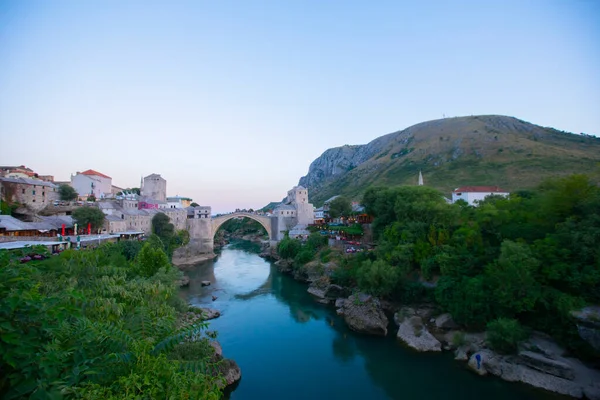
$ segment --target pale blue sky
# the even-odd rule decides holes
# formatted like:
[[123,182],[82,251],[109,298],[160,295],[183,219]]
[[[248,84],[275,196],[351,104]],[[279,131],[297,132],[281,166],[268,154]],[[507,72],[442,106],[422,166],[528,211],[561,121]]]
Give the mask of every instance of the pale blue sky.
[[600,0],[437,1],[174,1],[56,1],[0,0],[0,164],[22,164],[65,181],[72,173],[91,168],[112,176],[115,186],[138,186],[141,174],[160,173],[168,182],[168,195],[186,195],[218,212],[260,206],[279,199],[307,173],[310,162],[331,146],[366,143],[378,136],[446,115],[504,114],[566,131],[600,134]]

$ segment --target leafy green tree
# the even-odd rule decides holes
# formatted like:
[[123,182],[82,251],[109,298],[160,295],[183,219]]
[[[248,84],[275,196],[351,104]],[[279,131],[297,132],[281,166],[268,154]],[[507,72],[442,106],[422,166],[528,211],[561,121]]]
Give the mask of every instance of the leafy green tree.
[[345,217],[349,216],[352,211],[351,203],[349,199],[343,196],[337,196],[329,205],[329,209],[328,213],[331,218],[336,218]]
[[77,222],[79,226],[87,227],[88,223],[91,224],[92,231],[96,231],[102,227],[105,219],[104,213],[99,209],[95,207],[79,207],[74,210],[72,214],[73,219]]
[[540,262],[534,257],[528,245],[504,240],[501,247],[501,253],[497,262],[488,265],[485,270],[485,275],[491,291],[490,295],[494,300],[494,307],[498,310],[497,315],[508,317],[513,317],[521,313],[533,310],[536,302],[540,296],[540,288],[535,278],[535,272]]
[[171,268],[171,265],[167,256],[161,247],[154,247],[149,243],[146,242],[138,254],[136,260],[138,267],[138,273],[142,276],[149,277],[154,275],[162,268]]
[[163,213],[157,213],[152,219],[152,232],[158,236],[164,244],[170,244],[175,234],[175,227],[170,221],[169,217]]
[[506,318],[499,318],[487,324],[487,341],[495,351],[505,354],[515,353],[517,351],[518,343],[526,339],[528,335],[526,331],[517,320]]
[[314,232],[309,235],[309,236],[305,245],[314,251],[317,251],[322,248],[328,245],[328,237],[320,234],[319,232]]
[[285,238],[278,243],[277,247],[277,251],[278,255],[284,259],[294,259],[299,252],[301,248],[301,244],[298,240],[289,238],[287,235]]
[[357,282],[360,288],[369,293],[380,296],[387,296],[391,294],[399,283],[400,281],[400,275],[398,269],[381,260],[373,261],[368,260],[363,262],[357,272]]
[[66,201],[72,201],[77,199],[78,195],[78,194],[73,187],[69,186],[70,185],[62,184],[64,185],[60,185],[58,190],[59,194],[61,200]]

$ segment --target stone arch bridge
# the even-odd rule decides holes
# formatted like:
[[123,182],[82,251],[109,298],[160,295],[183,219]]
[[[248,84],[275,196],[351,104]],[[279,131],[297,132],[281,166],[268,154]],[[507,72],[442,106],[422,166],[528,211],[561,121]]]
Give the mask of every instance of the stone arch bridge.
[[277,229],[277,217],[272,217],[257,215],[252,213],[242,212],[236,212],[234,213],[228,214],[215,217],[211,219],[211,237],[214,238],[215,234],[224,223],[231,219],[236,218],[243,217],[251,219],[261,224],[268,234],[270,241],[277,241],[278,234]]

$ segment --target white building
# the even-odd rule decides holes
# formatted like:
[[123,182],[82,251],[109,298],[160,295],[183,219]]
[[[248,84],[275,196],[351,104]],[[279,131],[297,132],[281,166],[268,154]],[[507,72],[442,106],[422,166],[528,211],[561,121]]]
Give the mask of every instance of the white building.
[[71,185],[76,191],[80,197],[84,198],[92,195],[98,199],[100,199],[111,195],[112,191],[112,178],[99,172],[90,169],[83,172],[77,172],[76,175],[71,175]]
[[455,189],[452,193],[452,204],[459,200],[463,200],[467,202],[470,206],[476,206],[478,202],[484,200],[486,197],[491,195],[508,196],[509,192],[501,189],[497,186],[465,186]]
[[173,209],[176,208],[181,208],[183,209],[188,207],[191,206],[193,199],[187,197],[183,197],[176,195],[178,196],[166,197],[167,205],[168,203],[167,208]]

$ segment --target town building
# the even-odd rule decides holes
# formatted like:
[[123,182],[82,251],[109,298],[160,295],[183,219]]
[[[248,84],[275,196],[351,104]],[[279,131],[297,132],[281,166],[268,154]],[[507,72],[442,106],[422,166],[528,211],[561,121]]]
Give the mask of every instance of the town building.
[[161,210],[166,209],[168,208],[168,204],[166,201],[162,201],[154,199],[143,197],[141,197],[137,207],[140,209],[148,209]]
[[141,196],[146,198],[151,199],[157,200],[162,202],[166,202],[166,188],[167,184],[165,179],[160,176],[162,175],[154,173],[150,175],[143,178],[142,183],[140,191]]
[[58,217],[39,217],[39,221],[35,222],[25,222],[8,215],[0,215],[0,237],[55,237],[60,233],[62,234],[63,225],[65,229],[65,234],[73,234],[73,220],[70,216]]
[[44,208],[48,205],[59,199],[58,187],[53,183],[35,179],[25,178],[12,178],[2,177],[0,180],[0,201],[10,204],[18,204],[34,211],[38,211]]
[[211,207],[209,206],[198,206],[194,207],[190,206],[185,209],[187,213],[187,218],[190,219],[206,219],[211,218]]
[[0,177],[13,178],[17,179],[20,178],[36,178],[37,174],[31,169],[23,165],[19,166],[0,166]]
[[288,191],[286,204],[294,207],[296,211],[297,224],[306,226],[314,223],[314,206],[308,202],[308,191],[305,187],[301,186],[297,186]]
[[166,198],[167,204],[167,208],[185,208],[190,207],[193,200],[193,199],[187,197],[183,197],[176,195],[178,196],[168,197]]
[[79,195],[80,200],[84,200],[93,195],[96,199],[101,199],[112,196],[112,178],[97,171],[90,169],[82,172],[78,172],[74,175],[71,175],[71,185]]
[[476,206],[478,202],[484,200],[486,197],[491,195],[508,196],[509,192],[501,189],[497,186],[464,186],[456,189],[452,192],[452,203],[462,200],[466,201],[470,206]]
[[314,212],[314,224],[317,225],[321,225],[325,223],[324,211],[323,207],[318,207],[320,208],[316,208]]

